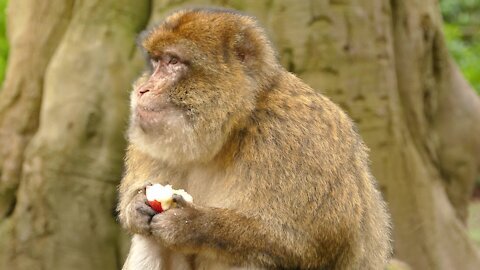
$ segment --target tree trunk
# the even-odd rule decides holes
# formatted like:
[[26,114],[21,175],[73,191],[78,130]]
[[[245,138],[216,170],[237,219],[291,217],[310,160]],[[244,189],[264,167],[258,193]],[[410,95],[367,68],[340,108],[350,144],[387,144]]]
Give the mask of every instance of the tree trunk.
[[188,4],[213,4],[236,8],[257,16],[277,46],[283,65],[341,105],[356,121],[363,137],[371,149],[372,169],[388,202],[394,223],[395,256],[407,262],[415,269],[476,269],[480,263],[480,255],[467,236],[464,223],[473,182],[480,169],[480,100],[464,80],[446,50],[441,27],[442,23],[437,1],[431,0],[339,0],[305,1],[283,0],[259,1],[252,0],[152,1],[151,17],[149,1],[62,1],[48,6],[41,1],[11,0],[9,16],[11,50],[7,78],[0,99],[0,215],[8,218],[0,223],[0,269],[117,269],[123,259],[118,245],[119,233],[112,216],[115,187],[119,179],[123,149],[123,130],[127,120],[129,84],[141,67],[140,55],[134,48],[134,38],[149,16],[151,26],[170,10]]
[[117,241],[119,230],[113,217],[117,184],[121,176],[122,156],[125,145],[122,131],[128,121],[128,91],[131,83],[141,67],[132,57],[136,49],[134,41],[138,32],[144,28],[149,15],[149,1],[110,0],[104,1],[60,1],[52,2],[30,0],[10,1],[9,28],[12,50],[5,87],[2,92],[1,123],[2,136],[1,149],[7,150],[2,153],[2,191],[10,195],[2,203],[2,216],[7,216],[0,229],[0,269],[118,269],[121,265]]

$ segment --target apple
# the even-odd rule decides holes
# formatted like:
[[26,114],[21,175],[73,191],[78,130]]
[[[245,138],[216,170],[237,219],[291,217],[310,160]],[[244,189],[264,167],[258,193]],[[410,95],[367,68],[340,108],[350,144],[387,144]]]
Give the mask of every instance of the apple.
[[154,184],[146,187],[146,196],[149,204],[156,212],[160,213],[167,210],[172,207],[173,201],[173,195],[176,194],[180,195],[188,202],[192,202],[193,200],[192,196],[186,192],[182,189],[178,190],[174,190],[171,185],[166,185],[164,186],[160,184]]

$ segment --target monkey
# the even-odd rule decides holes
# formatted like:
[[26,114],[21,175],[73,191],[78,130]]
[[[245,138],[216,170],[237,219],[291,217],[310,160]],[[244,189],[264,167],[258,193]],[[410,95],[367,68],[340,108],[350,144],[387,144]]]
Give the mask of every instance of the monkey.
[[[161,24],[147,31],[140,44],[147,56],[150,67],[134,84],[131,94],[131,112],[124,175],[119,187],[119,219],[124,228],[133,235],[131,248],[123,270],[200,269],[384,269],[391,253],[390,218],[376,182],[369,169],[368,150],[352,121],[342,109],[281,66],[277,54],[265,31],[253,17],[234,10],[215,8],[192,8],[177,11],[166,17]],[[177,206],[158,214],[146,202],[145,187],[152,183],[169,184],[187,191],[194,197],[193,203],[187,202],[180,196],[173,196]]]

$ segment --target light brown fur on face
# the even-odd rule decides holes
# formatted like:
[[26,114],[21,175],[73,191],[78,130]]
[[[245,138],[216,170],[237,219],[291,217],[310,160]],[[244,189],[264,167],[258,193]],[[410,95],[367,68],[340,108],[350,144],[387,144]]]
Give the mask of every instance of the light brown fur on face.
[[[389,220],[382,198],[369,171],[367,150],[347,115],[337,106],[281,67],[276,60],[274,51],[263,31],[251,17],[227,10],[196,9],[180,11],[170,16],[158,27],[150,31],[142,44],[152,60],[152,70],[141,77],[134,87],[131,104],[132,110],[125,175],[120,187],[120,219],[125,228],[136,236],[125,269],[383,269],[390,255]],[[184,189],[194,197],[194,204],[178,201],[178,207],[159,214],[153,213],[145,201],[144,189],[147,184],[156,182]]]

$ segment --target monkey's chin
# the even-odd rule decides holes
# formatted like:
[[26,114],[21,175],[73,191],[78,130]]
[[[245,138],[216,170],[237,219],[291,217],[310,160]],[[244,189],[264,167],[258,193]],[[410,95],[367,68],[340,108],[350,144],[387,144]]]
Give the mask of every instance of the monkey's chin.
[[167,113],[163,115],[152,115],[147,118],[140,118],[133,113],[128,133],[128,140],[138,150],[156,159],[171,165],[182,165],[210,161],[220,149],[224,141],[221,137],[220,132],[212,131],[205,133],[195,129],[193,125],[183,115],[176,113]]
[[158,115],[155,114],[159,113],[148,113],[150,114],[154,114],[154,115],[150,115],[148,116],[136,114],[133,117],[133,125],[135,125],[139,128],[144,132],[149,134],[162,133],[162,131],[164,127],[164,121],[162,116]]
[[134,110],[131,116],[131,123],[128,132],[128,136],[129,142],[142,152],[151,156],[156,159],[160,160],[172,165],[183,164],[192,162],[198,156],[197,141],[197,137],[190,123],[186,120],[184,115],[180,111],[164,110],[156,112],[151,111],[147,112]]

